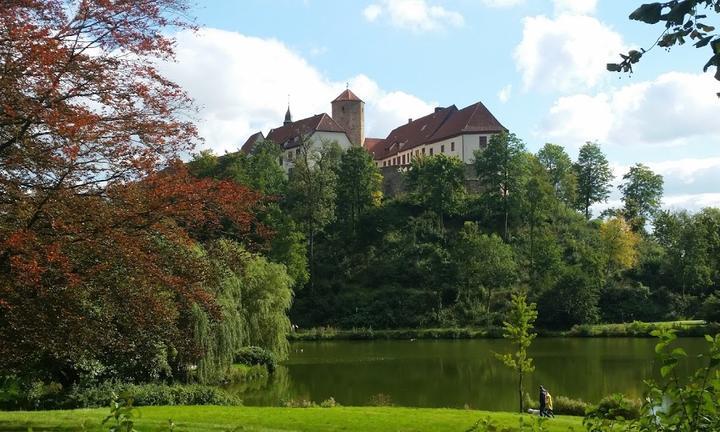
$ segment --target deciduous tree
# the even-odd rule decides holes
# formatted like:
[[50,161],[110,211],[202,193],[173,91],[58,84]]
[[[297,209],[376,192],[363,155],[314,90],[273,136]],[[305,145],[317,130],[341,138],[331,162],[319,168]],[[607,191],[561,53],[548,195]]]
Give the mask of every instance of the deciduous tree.
[[655,174],[651,169],[644,165],[639,163],[631,167],[628,173],[623,176],[624,182],[617,188],[621,191],[624,204],[623,213],[626,218],[636,232],[643,232],[648,221],[651,221],[660,208],[663,192],[663,178],[660,174]]
[[595,143],[588,142],[580,148],[578,159],[575,165],[575,169],[578,181],[578,199],[577,204],[578,208],[584,212],[586,219],[590,219],[590,208],[593,204],[606,201],[610,193],[610,183],[614,177],[611,170],[608,162],[599,145]]
[[484,189],[484,195],[490,212],[501,220],[501,230],[505,241],[509,241],[509,221],[512,211],[519,209],[523,199],[522,188],[528,168],[524,142],[513,134],[502,133],[492,136],[486,149],[476,151],[475,157],[475,168],[480,182]]

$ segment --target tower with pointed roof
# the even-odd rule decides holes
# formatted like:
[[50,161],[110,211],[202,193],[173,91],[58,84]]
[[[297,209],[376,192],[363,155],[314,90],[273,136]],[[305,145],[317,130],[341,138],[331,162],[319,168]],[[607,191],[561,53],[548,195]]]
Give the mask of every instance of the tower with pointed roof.
[[289,103],[288,102],[288,107],[286,112],[284,120],[283,125],[287,125],[292,123],[292,115],[291,115]]
[[346,132],[351,143],[357,146],[363,146],[365,139],[364,110],[364,102],[348,88],[332,101],[332,117]]

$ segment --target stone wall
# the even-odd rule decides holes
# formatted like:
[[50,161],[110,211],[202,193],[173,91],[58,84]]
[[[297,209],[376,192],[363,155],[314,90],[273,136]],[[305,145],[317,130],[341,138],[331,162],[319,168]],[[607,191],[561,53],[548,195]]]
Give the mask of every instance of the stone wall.
[[[404,173],[400,170],[404,170],[404,168],[392,167],[380,167],[379,170],[383,176],[382,191],[384,196],[389,198],[394,197],[406,191],[404,180]],[[480,193],[481,189],[475,170],[475,166],[467,163],[464,167],[465,171],[465,184],[466,190],[470,193]]]

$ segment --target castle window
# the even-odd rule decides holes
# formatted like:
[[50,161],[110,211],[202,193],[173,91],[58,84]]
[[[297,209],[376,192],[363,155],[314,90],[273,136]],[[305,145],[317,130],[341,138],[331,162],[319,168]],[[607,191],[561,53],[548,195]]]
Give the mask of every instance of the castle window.
[[441,146],[441,153],[444,153],[445,152],[445,148],[444,144],[442,145]]
[[455,143],[453,142],[451,142],[451,151],[455,151]]
[[287,159],[288,161],[292,161],[293,159],[293,155],[292,151],[291,151],[287,153]]
[[433,148],[430,148],[429,151],[430,156],[432,156],[434,152]]
[[426,149],[424,148],[422,148],[422,154],[424,155],[426,153]]
[[487,137],[485,136],[480,136],[479,139],[479,145],[482,149],[483,148],[487,146]]

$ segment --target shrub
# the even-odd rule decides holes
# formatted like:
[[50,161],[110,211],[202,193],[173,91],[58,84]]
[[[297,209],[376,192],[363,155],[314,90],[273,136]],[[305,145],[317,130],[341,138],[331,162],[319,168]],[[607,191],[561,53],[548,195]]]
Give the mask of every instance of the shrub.
[[258,365],[250,366],[243,364],[234,364],[227,372],[223,381],[227,384],[233,384],[240,383],[262,379],[267,379],[269,374],[269,368],[264,365]]
[[237,397],[217,387],[201,385],[131,384],[126,384],[106,382],[95,386],[82,388],[78,387],[73,388],[66,396],[61,405],[53,408],[89,408],[107,406],[111,401],[112,393],[121,394],[132,399],[134,406],[174,405],[227,405],[232,406],[241,405],[242,401]]
[[[563,396],[553,396],[553,413],[562,415],[585,416],[586,410],[591,406],[588,403],[578,399],[574,399]],[[532,398],[528,393],[524,393],[524,406],[528,408],[539,409],[539,402],[536,398]]]
[[378,393],[378,394],[371,396],[369,403],[370,406],[375,406],[379,407],[392,406],[393,404],[391,396],[387,394],[382,393]]
[[290,399],[282,402],[282,406],[289,408],[311,408],[318,407],[316,403],[310,400],[304,399]]
[[335,401],[334,397],[331,397],[327,399],[320,403],[320,406],[324,408],[332,408],[341,406],[340,404]]
[[586,412],[590,405],[582,400],[576,399],[572,399],[567,397],[561,396],[556,397],[558,398],[554,398],[554,412],[558,414],[580,416],[584,416]]
[[271,374],[276,368],[276,359],[272,352],[257,346],[243,347],[235,356],[235,363],[237,363],[251,366],[256,365],[264,365]]
[[603,398],[598,404],[596,408],[596,413],[601,417],[611,419],[621,418],[626,419],[636,419],[640,417],[641,405],[641,401],[634,399],[630,399],[621,394],[615,394]]

